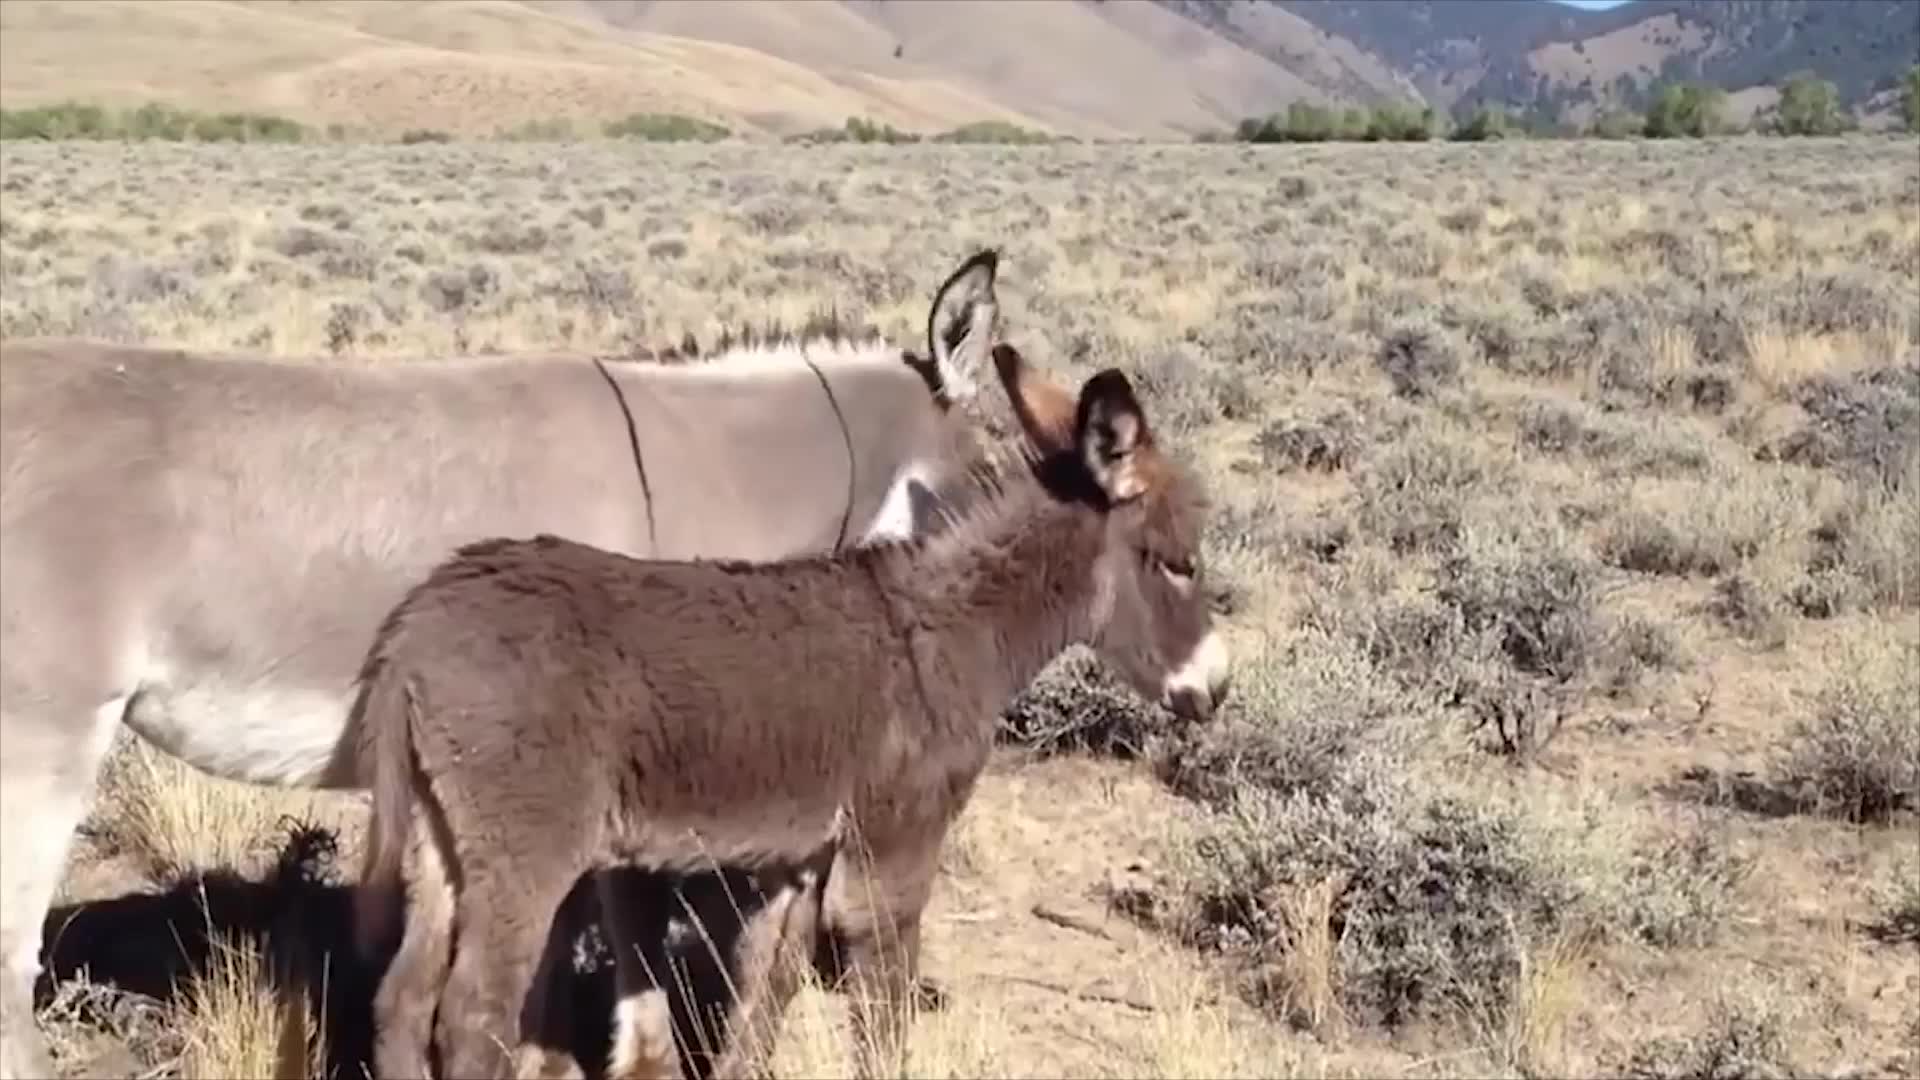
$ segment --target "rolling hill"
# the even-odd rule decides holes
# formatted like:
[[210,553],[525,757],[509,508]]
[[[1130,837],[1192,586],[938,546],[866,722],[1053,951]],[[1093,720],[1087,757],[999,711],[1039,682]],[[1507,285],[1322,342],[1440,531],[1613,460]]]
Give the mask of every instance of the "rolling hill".
[[637,111],[685,113],[753,135],[784,135],[862,117],[925,133],[990,119],[1085,137],[1183,138],[1302,100],[1343,105],[1405,100],[1461,114],[1489,101],[1578,120],[1610,102],[1635,107],[1662,78],[1701,78],[1764,103],[1769,85],[1802,68],[1834,80],[1848,105],[1884,107],[1900,74],[1920,59],[1920,5],[1908,0],[1640,0],[1600,13],[1539,0],[525,0],[9,0],[0,6],[0,102],[11,108],[71,98],[120,105],[158,100],[199,109],[264,111],[383,132],[425,127],[476,135],[557,118],[587,127]]

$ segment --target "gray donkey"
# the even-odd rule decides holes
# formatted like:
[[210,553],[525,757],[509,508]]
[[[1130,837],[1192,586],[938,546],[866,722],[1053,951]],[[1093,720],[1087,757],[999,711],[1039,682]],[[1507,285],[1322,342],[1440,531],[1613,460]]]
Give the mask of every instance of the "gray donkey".
[[[549,535],[468,544],[432,571],[385,618],[366,656],[353,713],[374,771],[374,813],[358,902],[359,933],[383,941],[407,906],[403,942],[376,996],[376,1063],[382,1076],[432,1075],[473,1078],[510,1073],[523,1017],[537,1026],[545,995],[529,992],[549,918],[580,873],[624,863],[685,872],[711,866],[796,865],[826,846],[836,851],[819,900],[818,929],[850,991],[856,1062],[864,1076],[897,1056],[938,849],[988,758],[997,713],[1069,644],[1087,643],[1139,691],[1189,719],[1208,718],[1227,692],[1228,653],[1212,621],[1198,557],[1205,506],[1197,480],[1160,450],[1126,376],[1109,368],[1070,393],[1033,374],[1010,346],[992,354],[1025,439],[1021,465],[999,470],[962,518],[934,535],[842,554],[773,562],[644,560]],[[618,965],[634,966],[633,927],[657,925],[659,913],[607,910]]]
[[348,720],[354,673],[381,618],[432,566],[460,545],[493,535],[550,532],[613,551],[662,557],[781,558],[913,533],[917,496],[961,478],[980,452],[967,408],[997,324],[996,253],[983,250],[951,272],[930,305],[925,358],[874,340],[788,338],[737,345],[699,364],[604,363],[584,356],[478,357],[355,365],[301,363],[69,340],[0,341],[0,965],[0,1080],[51,1075],[31,1006],[46,913],[98,770],[119,723],[209,774],[268,785],[362,787]]

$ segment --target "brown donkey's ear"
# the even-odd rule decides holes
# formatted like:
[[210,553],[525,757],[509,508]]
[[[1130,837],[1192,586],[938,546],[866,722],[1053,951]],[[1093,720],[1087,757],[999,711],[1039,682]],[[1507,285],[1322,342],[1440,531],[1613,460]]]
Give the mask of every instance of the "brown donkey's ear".
[[1091,476],[1113,503],[1125,502],[1143,494],[1148,487],[1144,459],[1154,442],[1143,411],[1125,374],[1111,367],[1090,378],[1081,389],[1075,421],[1076,441]]
[[1076,403],[1069,393],[1035,372],[1011,345],[1000,343],[993,347],[992,358],[1015,414],[1029,441],[1044,456],[1070,450],[1074,445]]

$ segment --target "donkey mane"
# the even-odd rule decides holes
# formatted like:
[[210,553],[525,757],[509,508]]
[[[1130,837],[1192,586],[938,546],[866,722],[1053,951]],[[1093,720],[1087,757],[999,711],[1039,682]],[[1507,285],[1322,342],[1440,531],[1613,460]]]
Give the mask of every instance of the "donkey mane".
[[[873,323],[844,317],[834,308],[812,311],[796,329],[776,320],[756,327],[749,323],[724,324],[710,347],[703,345],[693,331],[687,331],[678,342],[654,346],[637,345],[622,353],[603,355],[596,359],[616,364],[650,364],[723,377],[743,375],[755,370],[814,362],[817,358],[833,361],[870,359],[890,346],[884,335]],[[887,362],[903,363],[919,375],[930,392],[943,399],[948,391],[938,367],[925,353],[903,348]]]
[[745,321],[723,324],[709,345],[703,345],[697,333],[688,329],[678,341],[654,345],[637,344],[624,353],[607,356],[610,361],[669,364],[722,363],[745,354],[767,353],[815,346],[832,350],[864,350],[885,344],[884,335],[874,323],[842,315],[836,306],[813,310],[795,327],[775,319],[757,326]]

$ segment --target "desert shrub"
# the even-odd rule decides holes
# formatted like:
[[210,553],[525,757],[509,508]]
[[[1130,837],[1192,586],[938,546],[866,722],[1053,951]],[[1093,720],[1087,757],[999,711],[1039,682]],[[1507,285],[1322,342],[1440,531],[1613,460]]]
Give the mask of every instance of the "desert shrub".
[[1786,641],[1788,619],[1792,613],[1790,599],[1799,581],[1783,581],[1774,567],[1744,566],[1719,576],[1714,582],[1712,590],[1701,610],[1744,638],[1762,648],[1775,649],[1783,647]]
[[1379,672],[1420,701],[1447,706],[1457,705],[1469,696],[1469,688],[1487,680],[1483,672],[1500,662],[1498,644],[1486,635],[1469,635],[1459,610],[1440,602],[1430,589],[1395,581],[1395,556],[1371,547],[1353,547],[1343,552],[1340,562],[1316,569],[1302,618],[1305,626],[1352,640]]
[[1208,725],[1183,729],[1157,756],[1156,768],[1163,780],[1182,795],[1223,806],[1237,789],[1254,787],[1285,796],[1299,791],[1322,796],[1336,789],[1340,776],[1360,758],[1401,757],[1421,737],[1415,703],[1380,674],[1356,642],[1310,628],[1238,661],[1235,692],[1224,714]]
[[514,126],[497,131],[495,137],[504,142],[561,142],[573,140],[576,131],[571,120],[563,118],[529,120]]
[[1865,268],[1853,267],[1837,271],[1799,274],[1780,280],[1780,286],[1754,298],[1757,314],[1784,331],[1818,335],[1857,331],[1871,331],[1910,318],[1912,309],[1910,290],[1896,277],[1879,275]]
[[498,276],[488,267],[475,263],[463,272],[455,270],[437,271],[429,275],[420,287],[421,294],[433,310],[444,313],[454,312],[473,305],[498,291],[499,285]]
[[1278,305],[1265,297],[1255,300],[1242,300],[1228,309],[1222,319],[1218,338],[1218,355],[1244,358],[1244,364],[1263,376],[1294,372],[1309,377],[1336,369],[1366,353],[1366,343],[1353,333],[1328,327],[1296,314],[1283,313]]
[[452,135],[444,131],[433,129],[409,129],[401,134],[399,141],[402,145],[443,144],[453,141]]
[[1384,335],[1375,358],[1377,367],[1387,376],[1397,395],[1416,400],[1429,397],[1442,386],[1458,382],[1461,365],[1460,354],[1452,341],[1438,328],[1416,324],[1396,326]]
[[1754,1001],[1720,1000],[1713,1005],[1704,1030],[1685,1036],[1665,1036],[1644,1042],[1631,1055],[1622,1073],[1630,1080],[1786,1080],[1803,1074],[1788,1059],[1784,1020],[1773,1011]]
[[1780,771],[1782,783],[1818,812],[1856,822],[1884,822],[1899,811],[1920,804],[1920,653],[1909,644],[1860,651],[1848,656],[1845,668],[1832,674],[1813,699],[1811,715],[1796,722]]
[[1378,669],[1418,701],[1457,711],[1473,729],[1497,733],[1504,752],[1531,753],[1558,728],[1570,696],[1612,655],[1614,646],[1596,613],[1598,566],[1549,511],[1499,499],[1461,508],[1455,530],[1425,588],[1397,580],[1392,548],[1347,547],[1337,564],[1315,569],[1303,616],[1306,625],[1353,640]]
[[1287,988],[1272,984],[1288,934],[1279,900],[1295,887],[1332,886],[1328,935],[1335,943],[1329,977],[1347,1014],[1397,1024],[1452,1008],[1481,1010],[1513,997],[1526,944],[1558,927],[1578,898],[1574,886],[1555,863],[1544,840],[1521,814],[1507,807],[1477,803],[1449,794],[1421,795],[1379,763],[1352,767],[1323,795],[1300,790],[1284,797],[1259,787],[1236,791],[1179,853],[1184,890],[1172,926],[1186,941],[1239,960],[1257,1001],[1276,1005]]
[[1221,420],[1255,419],[1262,406],[1246,374],[1208,362],[1186,346],[1177,346],[1165,349],[1153,349],[1138,357],[1132,373],[1144,392],[1154,400],[1158,424],[1175,433],[1200,429]]
[[635,113],[603,125],[605,136],[657,142],[708,142],[726,139],[731,135],[731,130],[720,124],[681,114]]
[[340,243],[335,237],[325,232],[302,225],[297,225],[280,229],[269,238],[269,245],[281,255],[295,259],[336,250]]
[[[1517,356],[1528,349],[1534,321],[1531,313],[1518,303],[1504,302],[1484,305],[1450,305],[1442,314],[1442,324],[1460,333],[1482,359],[1497,368],[1506,369],[1513,366]],[[1472,228],[1484,227],[1485,213],[1481,210],[1475,213]],[[1450,215],[1441,222],[1447,225]]]
[[1630,692],[1639,685],[1645,671],[1667,671],[1681,668],[1689,657],[1686,648],[1671,626],[1639,613],[1629,613],[1616,617],[1607,624],[1600,653],[1605,689],[1614,696]]
[[1875,900],[1881,916],[1872,931],[1875,937],[1888,942],[1903,942],[1920,945],[1920,859],[1904,860],[1894,869],[1894,880],[1890,886],[1875,890]]
[[1795,388],[1794,397],[1811,421],[1774,448],[1771,455],[1793,463],[1841,470],[1894,492],[1908,491],[1916,482],[1915,468],[1920,467],[1920,367],[1882,367],[1852,376],[1816,376]]
[[1614,566],[1637,572],[1682,576],[1719,574],[1737,569],[1767,544],[1790,531],[1805,510],[1804,496],[1789,479],[1767,472],[1711,470],[1702,480],[1680,484],[1668,491],[1635,498],[1605,526],[1598,547],[1603,560]]
[[1049,754],[1078,750],[1112,754],[1126,758],[1136,757],[1164,726],[1165,716],[1153,705],[1115,678],[1090,651],[1076,648],[1049,665],[999,716],[998,740]]
[[1531,399],[1522,406],[1515,424],[1521,445],[1555,455],[1576,455],[1611,464],[1617,464],[1638,475],[1659,472],[1695,471],[1707,467],[1712,458],[1701,438],[1675,423],[1666,422],[1657,416],[1637,419],[1597,412],[1578,402]]
[[1634,851],[1626,858],[1603,909],[1621,934],[1655,947],[1700,946],[1716,940],[1733,910],[1736,886],[1749,876],[1755,864],[1754,857],[1735,848],[1723,829],[1695,828],[1670,835]]
[[1854,492],[1829,510],[1813,534],[1814,548],[1808,569],[1809,583],[1826,583],[1822,593],[1826,601],[1817,611],[1811,603],[1800,603],[1804,613],[1817,616],[1838,615],[1855,606],[1910,607],[1920,604],[1920,569],[1914,565],[1914,552],[1920,551],[1920,507],[1907,495],[1874,491]]
[[1505,487],[1514,475],[1510,459],[1482,447],[1463,434],[1434,424],[1417,427],[1389,448],[1372,456],[1355,481],[1355,518],[1364,530],[1387,541],[1397,551],[1430,550],[1447,546],[1456,539],[1469,504],[1485,492]]
[[1254,438],[1254,445],[1267,465],[1278,470],[1302,469],[1328,471],[1345,469],[1357,459],[1362,449],[1358,419],[1345,408],[1334,408],[1312,420],[1282,419],[1269,424]]
[[1595,603],[1598,568],[1554,520],[1488,512],[1486,521],[1468,529],[1439,568],[1436,598],[1460,612],[1466,633],[1491,635],[1515,670],[1567,684],[1585,672],[1597,642]]
[[544,249],[549,245],[550,233],[545,226],[522,219],[503,215],[485,222],[468,242],[473,249],[497,255],[533,254]]
[[323,330],[328,351],[336,355],[350,350],[372,322],[365,306],[349,302],[336,302],[330,305]]

